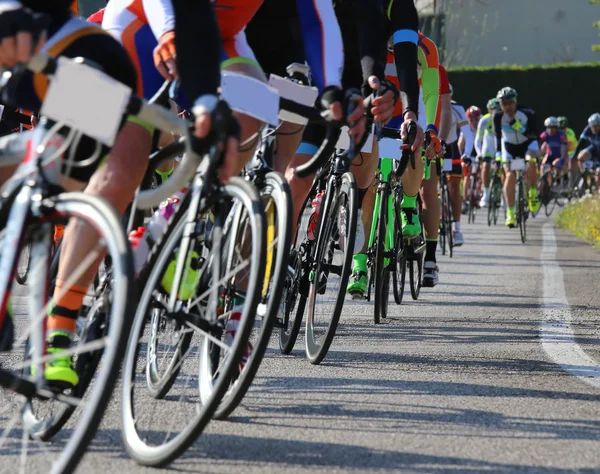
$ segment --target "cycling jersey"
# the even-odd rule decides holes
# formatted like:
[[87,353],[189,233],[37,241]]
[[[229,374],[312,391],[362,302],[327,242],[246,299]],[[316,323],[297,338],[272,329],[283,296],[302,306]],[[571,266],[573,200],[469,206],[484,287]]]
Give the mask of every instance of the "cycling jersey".
[[576,157],[580,151],[587,151],[591,155],[592,159],[596,161],[600,161],[600,133],[596,134],[593,134],[591,129],[588,124],[581,134],[579,142],[575,152]]
[[[419,86],[418,113],[418,121],[423,129],[432,129],[438,132],[441,118],[441,96],[450,92],[450,86],[446,70],[438,61],[437,49],[434,43],[425,36],[420,35],[420,40],[418,44],[418,55],[421,64],[428,60],[424,59],[428,56],[435,56],[428,62],[438,65],[432,68],[423,68],[422,71],[426,69],[435,69],[435,73],[436,79],[432,81],[433,75],[429,74],[421,75],[418,82]],[[394,60],[394,53],[388,50],[388,55],[386,69],[386,78],[392,82],[400,89],[401,87],[396,72]],[[385,126],[391,128],[399,128],[403,120],[402,115],[402,108],[401,104],[397,104],[394,113],[394,118]]]
[[105,8],[103,8],[89,17],[87,19],[88,22],[95,23],[101,25],[104,17]]
[[565,133],[559,130],[554,135],[550,135],[546,130],[540,136],[540,141],[547,144],[548,154],[550,158],[562,158],[562,147],[567,144],[567,138]]
[[535,117],[535,112],[530,108],[518,105],[514,118],[510,118],[501,111],[495,113],[493,118],[494,128],[494,132],[496,136],[497,150],[500,151],[502,142],[515,145],[520,145],[533,139],[537,139],[537,131]]
[[493,129],[493,122],[491,114],[488,113],[482,116],[479,122],[476,135],[475,144],[475,148],[477,152],[477,155],[486,158],[490,158],[494,156],[495,152],[495,143]]
[[568,145],[568,155],[569,157],[573,157],[578,143],[577,137],[574,131],[570,128],[566,128],[566,133]]
[[[296,8],[302,27],[306,56],[311,68],[315,84],[321,90],[327,86],[341,86],[341,78],[343,62],[343,52],[341,36],[331,3],[326,0],[298,0],[292,4]],[[142,63],[140,43],[150,41],[144,27],[149,24],[155,39],[152,49],[163,34],[174,29],[174,18],[171,0],[112,0],[107,7],[103,26],[121,39],[131,55],[137,56],[142,75],[149,74]],[[243,30],[262,4],[262,0],[215,0],[214,7],[223,43],[222,61],[224,66],[234,62],[252,62],[257,64],[253,54],[247,43]],[[145,52],[150,47],[143,47]]]

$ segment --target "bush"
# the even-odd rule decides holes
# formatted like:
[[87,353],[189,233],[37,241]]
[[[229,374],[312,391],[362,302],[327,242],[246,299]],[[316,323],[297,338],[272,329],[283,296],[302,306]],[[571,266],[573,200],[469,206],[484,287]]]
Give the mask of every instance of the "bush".
[[573,128],[578,136],[587,124],[587,118],[594,112],[600,112],[600,94],[595,93],[600,75],[600,63],[588,63],[574,64],[563,64],[522,66],[512,65],[489,67],[469,67],[450,69],[448,73],[455,92],[454,99],[464,106],[476,105],[483,109],[490,98],[494,97],[498,90],[505,86],[511,86],[517,90],[520,102],[533,108],[537,115],[537,125],[540,132],[543,128],[543,120],[550,115],[558,116],[563,115],[569,118],[571,128]]
[[558,226],[562,228],[570,231],[578,237],[583,239],[600,249],[600,197],[592,197],[588,195],[581,199],[572,202],[561,212],[556,216],[555,221]]

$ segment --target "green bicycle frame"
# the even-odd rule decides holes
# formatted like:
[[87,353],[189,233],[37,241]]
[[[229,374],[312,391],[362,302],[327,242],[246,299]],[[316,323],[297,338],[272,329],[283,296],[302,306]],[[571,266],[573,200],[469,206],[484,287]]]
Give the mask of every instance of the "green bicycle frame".
[[[388,200],[388,224],[386,227],[386,235],[384,247],[385,252],[388,252],[394,246],[394,237],[392,233],[394,219],[395,217],[395,208],[393,204],[393,195],[391,191]],[[393,169],[394,160],[390,158],[380,158],[379,163],[380,185],[385,185],[388,181]],[[381,205],[380,201],[381,199],[379,192],[377,192],[375,202],[372,223],[369,240],[369,249],[374,245]],[[384,258],[384,264],[387,268],[389,264],[389,258]]]

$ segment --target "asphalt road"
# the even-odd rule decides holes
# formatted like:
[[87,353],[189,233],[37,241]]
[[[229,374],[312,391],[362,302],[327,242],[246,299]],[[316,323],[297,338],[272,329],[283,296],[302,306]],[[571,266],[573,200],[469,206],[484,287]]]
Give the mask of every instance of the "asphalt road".
[[[290,357],[278,353],[275,338],[250,392],[228,421],[213,422],[194,445],[168,468],[175,472],[293,472],[512,473],[600,473],[600,292],[598,288],[600,252],[554,227],[546,216],[530,220],[528,244],[522,245],[517,231],[500,226],[488,228],[480,215],[475,225],[463,224],[466,245],[456,251],[455,258],[439,257],[441,283],[434,289],[424,290],[418,302],[408,299],[401,307],[390,302],[390,317],[379,326],[373,326],[371,304],[348,301],[332,348],[321,366],[311,366],[304,357],[302,341]],[[120,438],[120,391],[108,410],[104,420],[78,471],[82,473],[155,473],[160,471],[136,465],[124,452]],[[0,473],[18,473],[21,433],[17,428],[0,449]],[[166,430],[180,419],[169,400],[155,403],[147,416],[158,429]],[[45,448],[33,443],[29,449],[28,472],[47,472]],[[4,428],[6,418],[0,418],[0,428]]]

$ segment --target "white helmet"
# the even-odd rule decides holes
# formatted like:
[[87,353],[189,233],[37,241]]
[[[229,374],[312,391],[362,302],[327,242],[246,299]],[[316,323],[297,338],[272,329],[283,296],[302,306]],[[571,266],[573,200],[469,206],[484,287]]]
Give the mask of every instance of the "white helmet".
[[596,126],[600,125],[600,114],[598,113],[593,113],[588,119],[588,124],[591,126]]
[[546,119],[544,122],[544,127],[558,127],[559,125],[559,121],[557,117],[552,116],[547,118]]

